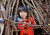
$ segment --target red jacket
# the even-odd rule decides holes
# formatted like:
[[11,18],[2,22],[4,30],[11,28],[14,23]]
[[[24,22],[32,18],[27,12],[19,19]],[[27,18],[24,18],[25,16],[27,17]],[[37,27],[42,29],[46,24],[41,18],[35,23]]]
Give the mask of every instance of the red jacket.
[[[30,35],[34,35],[34,31],[33,28],[35,27],[28,27],[30,28],[19,26],[18,27],[19,30],[23,30],[25,31],[20,31],[20,35],[26,34]],[[30,17],[31,23],[31,25],[34,25],[33,19],[34,18]],[[28,17],[24,22],[28,23],[29,23]],[[17,21],[19,22],[23,22],[24,21]],[[17,25],[21,25],[23,24],[19,24]],[[27,26],[26,24],[25,26]],[[28,29],[25,29],[26,28]]]

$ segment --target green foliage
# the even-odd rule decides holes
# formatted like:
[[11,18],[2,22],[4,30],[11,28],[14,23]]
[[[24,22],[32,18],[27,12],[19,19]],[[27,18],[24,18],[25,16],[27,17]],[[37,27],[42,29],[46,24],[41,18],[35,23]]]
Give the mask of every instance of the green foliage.
[[0,2],[2,1],[4,0],[0,0]]

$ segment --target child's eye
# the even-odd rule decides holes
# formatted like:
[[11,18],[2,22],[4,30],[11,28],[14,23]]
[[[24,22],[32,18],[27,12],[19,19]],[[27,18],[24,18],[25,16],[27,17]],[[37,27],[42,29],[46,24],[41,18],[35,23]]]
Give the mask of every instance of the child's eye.
[[24,13],[26,13],[25,11]]

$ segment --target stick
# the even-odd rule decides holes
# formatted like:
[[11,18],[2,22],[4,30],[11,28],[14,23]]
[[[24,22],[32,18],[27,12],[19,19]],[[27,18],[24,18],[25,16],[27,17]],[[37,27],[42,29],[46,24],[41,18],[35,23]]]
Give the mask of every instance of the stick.
[[34,24],[36,25],[34,17],[32,11],[31,14],[32,15]]

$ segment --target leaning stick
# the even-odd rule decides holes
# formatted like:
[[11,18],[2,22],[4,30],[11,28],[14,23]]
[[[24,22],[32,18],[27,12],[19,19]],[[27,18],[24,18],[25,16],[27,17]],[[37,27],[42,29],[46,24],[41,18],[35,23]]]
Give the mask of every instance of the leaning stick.
[[34,25],[36,25],[33,13],[31,11],[32,18],[33,16]]
[[22,0],[23,6],[27,6],[24,4],[24,0]]

